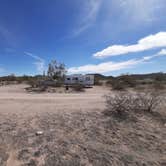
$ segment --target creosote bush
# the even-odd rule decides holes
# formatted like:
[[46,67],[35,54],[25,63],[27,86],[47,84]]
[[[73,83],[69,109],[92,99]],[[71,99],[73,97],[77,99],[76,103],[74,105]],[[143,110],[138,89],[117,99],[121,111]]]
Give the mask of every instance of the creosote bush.
[[133,104],[131,98],[132,100],[132,95],[130,93],[124,92],[117,92],[116,94],[112,94],[105,96],[106,98],[107,110],[107,114],[115,113],[120,116],[121,116],[126,112],[130,112],[128,111],[132,110],[132,108]]
[[157,110],[161,104],[162,100],[161,99],[161,95],[155,92],[140,93],[136,92],[137,93],[125,92],[116,92],[116,94],[111,94],[106,96],[106,101],[107,107],[106,114],[108,115],[112,115],[110,114],[114,113],[119,116],[122,116],[126,114],[126,113],[130,114],[134,112],[153,112]]
[[165,88],[165,82],[159,81],[154,81],[153,86],[154,89],[158,91],[159,90],[164,90]]
[[119,79],[115,79],[111,81],[110,81],[112,88],[112,90],[117,90],[118,91],[125,90],[126,89],[126,85],[120,80]]
[[128,88],[132,88],[136,86],[136,80],[129,75],[123,75],[121,76],[120,76],[116,78],[112,79],[108,81],[107,80],[107,85],[111,85],[113,90],[124,90]]
[[157,110],[162,103],[162,95],[161,97],[160,93],[153,91],[152,92],[142,93],[137,93],[136,96],[134,100],[135,110],[138,111],[153,112]]
[[26,82],[33,88],[34,88],[38,86],[38,81],[34,79],[30,79]]

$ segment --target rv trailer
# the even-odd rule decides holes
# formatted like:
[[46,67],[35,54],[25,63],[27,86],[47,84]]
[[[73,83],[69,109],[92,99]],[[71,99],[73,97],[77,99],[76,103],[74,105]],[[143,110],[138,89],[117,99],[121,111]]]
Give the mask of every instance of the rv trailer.
[[65,78],[65,85],[71,85],[71,86],[75,84],[79,84],[83,85],[87,87],[95,85],[94,84],[94,75],[88,74],[84,75],[80,74],[75,74],[71,75],[67,75]]

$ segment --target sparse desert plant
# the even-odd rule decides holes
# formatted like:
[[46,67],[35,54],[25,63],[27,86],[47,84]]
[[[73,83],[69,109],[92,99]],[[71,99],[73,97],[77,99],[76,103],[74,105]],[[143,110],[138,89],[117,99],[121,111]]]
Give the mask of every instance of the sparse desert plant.
[[135,87],[136,85],[136,81],[131,75],[125,74],[127,75],[121,75],[119,78],[123,83],[126,87]]
[[59,81],[61,80],[57,81],[55,87],[62,87],[64,85],[63,81]]
[[124,82],[119,79],[115,78],[117,79],[112,80],[109,82],[111,85],[113,90],[119,90],[117,91],[124,90],[126,89],[126,84],[125,86]]
[[106,83],[111,85],[113,90],[125,90],[127,88],[132,88],[136,86],[136,83],[135,78],[134,80],[131,76],[127,75],[122,75],[124,76],[121,76],[112,80]]
[[156,111],[162,103],[162,98],[160,94],[155,92],[139,93],[140,92],[133,93],[129,92],[125,91],[127,92],[116,92],[116,94],[110,94],[106,96],[107,111],[106,109],[107,116],[108,115],[112,115],[110,114],[114,113],[119,116],[122,116],[126,114],[127,113],[131,114],[134,112],[148,112],[150,113]]
[[94,74],[94,85],[101,86],[103,81],[106,80],[106,77],[100,74]]
[[159,90],[164,90],[165,89],[164,84],[165,86],[165,82],[159,81],[154,81],[153,86],[154,89],[158,91]]
[[29,79],[27,83],[33,88],[34,88],[38,86],[38,81],[33,79]]
[[136,93],[135,102],[134,100],[135,106],[135,111],[139,111],[152,112],[156,111],[162,103],[163,98],[161,94],[157,92],[153,91],[149,92],[139,93]]
[[116,94],[110,94],[104,97],[106,97],[107,110],[107,114],[115,113],[116,114],[120,116],[124,115],[124,113],[131,111],[133,108],[133,104],[134,104],[132,99],[132,95],[130,93],[126,92],[116,92]]
[[47,73],[48,77],[49,77],[53,79],[59,80],[64,79],[64,77],[67,71],[66,72],[65,64],[61,63],[59,63],[55,60],[51,61],[49,64]]
[[77,92],[83,92],[84,90],[84,85],[77,83],[78,84],[74,84],[72,87],[73,90]]
[[101,80],[99,80],[95,79],[94,84],[94,85],[101,86],[102,84]]

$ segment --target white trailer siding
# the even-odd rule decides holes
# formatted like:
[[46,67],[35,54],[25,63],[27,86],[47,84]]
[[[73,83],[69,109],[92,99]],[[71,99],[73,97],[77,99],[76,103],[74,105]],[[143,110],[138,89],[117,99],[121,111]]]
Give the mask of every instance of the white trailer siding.
[[88,75],[84,75],[78,74],[80,75],[76,74],[78,75],[69,75],[65,77],[65,84],[70,85],[78,83],[80,84],[87,85],[91,85],[89,86],[94,85],[94,75],[86,74]]

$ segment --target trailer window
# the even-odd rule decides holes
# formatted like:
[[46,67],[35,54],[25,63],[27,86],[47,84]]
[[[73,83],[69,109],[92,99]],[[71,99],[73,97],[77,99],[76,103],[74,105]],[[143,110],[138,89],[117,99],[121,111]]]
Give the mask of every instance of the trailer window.
[[90,81],[90,77],[86,77],[86,81]]
[[78,78],[79,77],[75,77],[71,80],[76,80],[77,82]]

